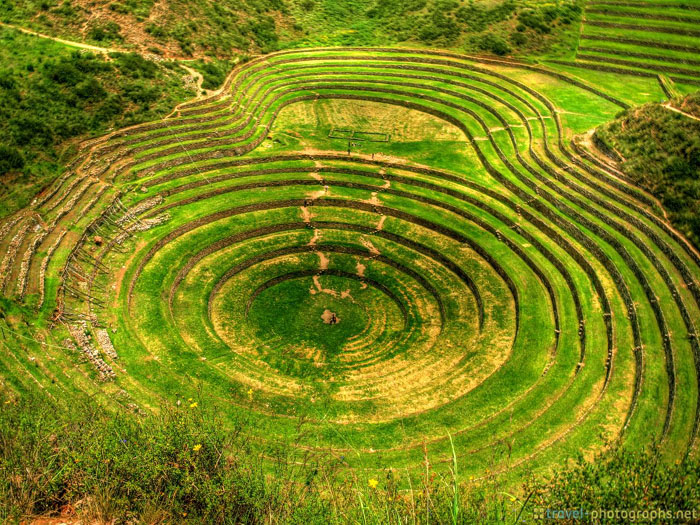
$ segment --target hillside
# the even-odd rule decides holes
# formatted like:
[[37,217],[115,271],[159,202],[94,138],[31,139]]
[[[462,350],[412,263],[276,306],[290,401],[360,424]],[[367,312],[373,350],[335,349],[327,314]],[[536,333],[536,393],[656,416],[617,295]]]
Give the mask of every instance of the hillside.
[[103,54],[80,51],[49,40],[27,35],[11,29],[0,27],[0,190],[1,216],[5,216],[28,204],[30,199],[46,184],[61,173],[63,167],[75,154],[75,138],[101,134],[114,127],[122,127],[167,116],[176,104],[196,94],[196,88],[189,72],[174,63],[148,60],[136,54],[122,53]]
[[666,104],[649,104],[626,111],[616,119],[596,130],[594,139],[602,150],[606,152],[630,179],[659,198],[676,227],[700,247],[700,158],[700,92]]
[[103,45],[119,46],[132,51],[179,58],[204,57],[230,58],[238,54],[267,52],[282,48],[315,45],[387,45],[405,43],[492,52],[499,54],[543,52],[555,50],[559,54],[573,54],[581,11],[581,0],[567,0],[553,4],[539,0],[414,0],[408,1],[386,0],[251,0],[222,2],[210,0],[45,0],[38,2],[4,0],[0,5],[0,21],[52,35]]
[[656,40],[675,33],[680,0],[363,0],[111,0],[0,0],[0,375],[0,522],[139,523],[342,523],[510,524],[574,511],[581,522],[624,523],[624,516],[599,516],[600,511],[663,512],[667,522],[690,521],[700,504],[700,251],[691,243],[699,238],[700,97],[695,76],[663,68],[616,65],[618,38],[601,63],[586,57],[592,28],[621,29],[626,16]]
[[[322,0],[252,0],[244,2],[125,0],[47,0],[33,2],[3,0],[0,9],[0,33],[0,205],[0,218],[26,205],[34,194],[61,173],[61,163],[68,164],[75,152],[75,141],[112,129],[166,116],[176,104],[196,93],[192,69],[203,76],[202,89],[216,89],[236,62],[248,60],[250,53],[268,52],[281,48],[313,46],[419,44],[501,55],[537,53],[572,54],[581,10],[577,1],[568,0],[556,6],[533,0],[518,2],[511,0],[417,0],[409,2]],[[95,52],[50,41],[50,36],[97,48]],[[35,32],[42,36],[27,35],[20,30]]]
[[[389,466],[417,475],[427,454],[437,463],[449,462],[454,444],[465,476],[479,476],[487,468],[516,481],[525,469],[542,470],[581,449],[592,455],[620,436],[642,446],[662,438],[666,458],[694,448],[698,429],[695,328],[700,296],[688,283],[697,276],[699,257],[655,211],[650,197],[571,151],[567,137],[610,121],[626,103],[598,89],[548,69],[450,53],[400,49],[338,49],[283,50],[238,65],[222,92],[183,104],[171,117],[120,130],[84,146],[70,168],[27,207],[4,222],[0,279],[10,331],[6,344],[32,348],[39,335],[53,344],[17,354],[18,362],[0,356],[9,383],[27,389],[27,372],[49,392],[95,392],[110,408],[143,411],[201,395],[222,407],[222,425],[232,425],[240,418],[251,420],[250,439],[264,449],[297,434],[299,421],[308,422],[293,459],[310,450],[344,456],[348,468],[380,472]],[[61,374],[62,366],[81,368],[82,380]]]

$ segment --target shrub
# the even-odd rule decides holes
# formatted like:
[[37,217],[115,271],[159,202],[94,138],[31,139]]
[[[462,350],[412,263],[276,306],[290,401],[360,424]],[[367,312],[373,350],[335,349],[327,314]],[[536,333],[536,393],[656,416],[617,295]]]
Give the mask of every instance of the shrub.
[[33,145],[36,146],[47,146],[53,143],[53,134],[51,128],[45,124],[43,120],[31,114],[23,114],[12,119],[9,124],[13,139],[18,145],[25,146]]
[[155,77],[159,67],[153,62],[144,58],[140,55],[135,53],[117,53],[112,55],[116,60],[117,66],[124,74],[133,78],[142,78],[151,79]]
[[9,172],[21,170],[24,166],[25,162],[21,152],[16,148],[9,146],[0,144],[0,175],[3,175]]
[[121,27],[115,22],[109,21],[104,24],[92,27],[88,33],[88,37],[99,42],[110,40],[121,40],[122,37],[120,33]]
[[58,62],[47,62],[44,67],[47,77],[53,81],[61,84],[74,85],[81,81],[83,77],[82,73],[69,61],[62,60]]
[[533,29],[540,33],[545,34],[551,32],[551,25],[545,19],[541,11],[533,9],[526,9],[519,13],[518,18],[519,23],[525,28]]
[[0,89],[8,90],[12,90],[16,88],[16,84],[12,70],[8,70],[0,72]]
[[250,32],[252,37],[256,44],[264,53],[276,50],[278,46],[278,36],[276,32],[275,20],[268,16],[262,16],[258,21],[249,22],[247,28]]
[[90,101],[96,101],[105,97],[107,93],[98,80],[93,77],[91,77],[78,84],[75,88],[75,92],[78,97]]
[[123,86],[123,93],[125,98],[139,104],[149,104],[157,100],[159,96],[159,92],[157,88],[153,86],[150,86],[142,82],[134,82]]
[[427,18],[419,34],[419,38],[425,42],[429,42],[439,41],[447,43],[454,41],[460,35],[460,30],[454,18],[446,14],[443,10],[435,9]]
[[149,34],[156,38],[164,38],[167,34],[166,29],[161,26],[151,23],[146,26],[145,31]]
[[501,37],[488,32],[487,34],[479,38],[478,45],[479,49],[501,56],[503,56],[511,52],[511,50],[506,41]]
[[512,34],[510,38],[512,43],[516,46],[518,47],[526,45],[528,41],[527,37],[524,33],[520,32],[517,32]]

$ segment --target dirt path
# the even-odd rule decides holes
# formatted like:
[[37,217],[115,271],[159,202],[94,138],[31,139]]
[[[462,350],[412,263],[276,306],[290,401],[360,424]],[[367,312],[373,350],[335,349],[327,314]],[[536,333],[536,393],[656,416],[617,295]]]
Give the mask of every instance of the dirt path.
[[0,26],[14,29],[23,33],[34,36],[51,40],[72,47],[93,51],[99,53],[107,54],[117,52],[128,52],[118,48],[108,48],[96,46],[79,42],[71,41],[37,32],[32,30],[6,23],[0,22]]
[[700,117],[698,117],[683,111],[671,105],[669,101],[666,103],[662,104],[662,106],[669,110],[682,115],[691,119],[698,121],[700,121]]
[[195,83],[197,91],[197,96],[198,98],[202,96],[202,92],[203,90],[202,85],[204,80],[202,74],[190,67],[185,65],[181,62],[178,64],[184,69],[195,79]]

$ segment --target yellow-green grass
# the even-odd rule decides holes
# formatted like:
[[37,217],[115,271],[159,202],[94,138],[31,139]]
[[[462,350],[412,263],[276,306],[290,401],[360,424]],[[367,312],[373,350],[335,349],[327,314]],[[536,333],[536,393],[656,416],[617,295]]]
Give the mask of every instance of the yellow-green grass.
[[[106,137],[85,153],[84,171],[104,163],[98,177],[121,193],[118,206],[105,212],[108,197],[70,224],[75,234],[53,256],[47,271],[47,299],[41,315],[54,318],[54,340],[61,341],[84,312],[93,345],[102,326],[120,356],[115,361],[101,352],[116,374],[110,383],[92,387],[122,405],[133,403],[144,410],[198,396],[219,407],[227,425],[246,418],[248,432],[263,453],[288,440],[301,459],[308,452],[339,459],[350,469],[401,468],[419,476],[427,453],[431,463],[448,469],[454,444],[462,477],[482,477],[488,468],[512,480],[525,468],[545,469],[581,451],[590,454],[617,439],[635,448],[659,439],[664,457],[680,457],[696,443],[698,403],[697,339],[692,338],[700,311],[698,254],[663,221],[652,198],[571,151],[570,138],[609,119],[637,97],[634,84],[612,94],[592,82],[536,66],[404,50],[322,50],[282,52],[257,59],[234,70],[220,97],[180,107],[181,116]],[[391,134],[391,141],[353,143],[328,137],[332,127]],[[49,219],[74,192],[70,176],[43,209]],[[324,309],[337,313],[337,325],[323,323]],[[128,392],[128,403],[113,394],[120,388]]]
[[698,28],[700,13],[684,2],[669,2],[662,5],[656,2],[641,1],[626,5],[600,2],[589,2],[585,12],[583,28],[574,64],[595,71],[608,71],[623,75],[647,77],[660,73],[671,75],[675,82],[697,86],[697,69],[700,58],[700,32]]

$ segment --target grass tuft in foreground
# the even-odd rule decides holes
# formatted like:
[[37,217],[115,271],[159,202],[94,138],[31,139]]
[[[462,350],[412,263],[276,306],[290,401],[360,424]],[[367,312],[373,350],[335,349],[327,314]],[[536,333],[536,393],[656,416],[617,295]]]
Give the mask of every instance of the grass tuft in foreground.
[[398,489],[402,472],[387,470],[384,476],[365,478],[361,473],[344,471],[337,458],[308,457],[302,464],[290,465],[286,460],[284,445],[270,451],[274,472],[248,447],[244,422],[233,432],[222,430],[213,411],[195,400],[183,400],[177,407],[163,408],[160,415],[135,418],[131,414],[107,413],[85,399],[70,405],[32,396],[19,399],[3,398],[0,419],[0,520],[10,523],[37,516],[73,517],[98,521],[158,523],[192,522],[200,523],[514,523],[520,518],[532,518],[534,508],[565,509],[650,509],[693,510],[700,501],[700,463],[689,458],[672,465],[661,463],[656,452],[634,453],[619,451],[558,470],[548,480],[530,476],[519,491],[508,491],[491,477],[462,486],[455,483],[456,460],[445,474],[435,471],[426,457],[425,475],[410,491]]

